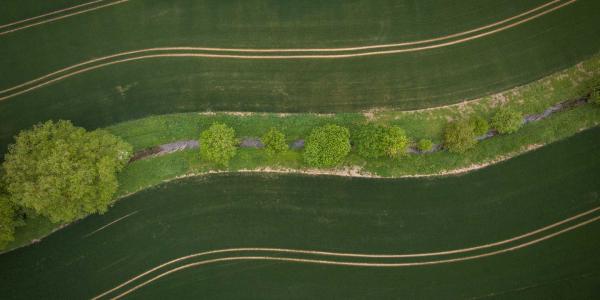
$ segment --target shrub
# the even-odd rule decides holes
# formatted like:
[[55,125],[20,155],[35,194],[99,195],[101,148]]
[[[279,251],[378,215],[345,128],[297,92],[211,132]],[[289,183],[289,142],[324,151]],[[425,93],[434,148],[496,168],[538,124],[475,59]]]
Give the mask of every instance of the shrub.
[[417,147],[418,149],[423,152],[430,151],[433,147],[433,143],[431,140],[427,139],[422,139],[418,141]]
[[3,249],[10,242],[14,240],[15,216],[14,208],[7,195],[0,194],[0,249]]
[[389,157],[395,157],[399,155],[406,155],[406,149],[409,143],[409,140],[404,131],[404,130],[397,126],[393,126],[386,129],[386,133],[383,137],[383,143],[386,155]]
[[507,134],[516,132],[522,125],[523,117],[521,113],[507,108],[502,108],[493,116],[491,122],[491,126],[496,129],[499,133],[503,134]]
[[444,136],[444,144],[445,148],[449,151],[453,153],[463,153],[468,150],[472,148],[476,145],[477,141],[475,139],[476,135],[475,134],[473,125],[470,121],[466,120],[460,120],[454,122],[448,123],[445,129]]
[[288,146],[285,140],[285,135],[280,131],[275,128],[271,128],[261,139],[262,143],[265,145],[265,149],[270,156],[277,153],[282,152],[288,149]]
[[307,164],[314,167],[331,167],[339,164],[350,151],[349,132],[347,128],[335,125],[327,125],[320,127],[314,128],[306,141],[304,155],[304,159]]
[[103,213],[116,200],[112,197],[118,188],[117,174],[127,163],[132,153],[132,147],[121,139],[101,130],[89,132],[82,128],[73,126],[69,121],[48,122],[34,126],[32,130],[23,131],[18,134],[15,144],[11,145],[5,157],[4,167],[6,179],[6,188],[15,204],[21,207],[32,209],[37,213],[47,217],[53,222],[69,222],[95,212]]
[[227,167],[231,158],[235,156],[237,149],[237,144],[238,142],[235,137],[235,130],[222,123],[214,123],[206,130],[201,133],[200,141],[200,151],[201,157],[211,162]]
[[489,130],[489,125],[488,121],[481,117],[477,116],[470,118],[471,125],[473,126],[474,134],[477,136],[481,136],[486,134]]
[[357,128],[353,138],[356,144],[356,149],[358,154],[366,158],[378,158],[384,156],[393,157],[405,153],[409,141],[402,129],[398,127],[385,127],[380,125],[370,124],[365,124]]

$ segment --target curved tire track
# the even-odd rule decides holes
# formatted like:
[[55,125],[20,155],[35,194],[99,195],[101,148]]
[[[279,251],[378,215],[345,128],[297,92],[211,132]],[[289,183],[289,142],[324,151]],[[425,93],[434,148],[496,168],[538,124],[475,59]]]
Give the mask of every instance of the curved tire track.
[[[73,76],[100,68],[122,63],[149,59],[190,57],[220,59],[282,60],[301,59],[339,59],[396,54],[429,50],[463,43],[507,30],[538,18],[576,2],[578,0],[555,0],[508,19],[465,32],[427,40],[403,43],[346,48],[300,49],[251,49],[196,47],[164,47],[143,49],[123,52],[90,60],[64,68],[18,85],[0,91],[0,101],[8,99],[40,88],[50,84]],[[459,39],[453,40],[453,38],[463,36],[498,26],[514,20],[519,20],[497,28]],[[398,49],[344,53],[360,50],[386,48],[398,48]],[[317,52],[324,52],[328,54],[294,54],[298,52],[308,53]],[[427,43],[450,40],[442,43],[427,44]],[[423,45],[423,46],[403,48],[404,46]],[[259,54],[261,53],[289,53],[285,54]],[[333,52],[341,52],[344,54],[329,54]],[[175,53],[180,51],[187,51],[183,53]],[[160,52],[156,54],[148,54],[148,53]],[[559,5],[551,6],[558,3]]]
[[[126,286],[139,280],[148,275],[173,264],[196,258],[217,254],[245,252],[264,252],[276,254],[299,254],[313,256],[323,256],[347,258],[385,259],[396,258],[415,258],[437,256],[445,256],[453,254],[461,254],[504,245],[530,237],[579,219],[600,211],[600,206],[587,211],[530,232],[508,239],[493,243],[473,247],[437,252],[405,254],[365,254],[321,251],[275,248],[232,248],[201,252],[182,257],[169,261],[136,276],[101,294],[91,299],[100,299],[121,289]],[[438,259],[424,261],[410,262],[361,262],[306,258],[271,256],[227,256],[222,258],[206,259],[186,264],[163,272],[133,287],[112,299],[118,299],[148,284],[172,273],[193,267],[220,262],[242,260],[262,260],[333,265],[363,267],[409,267],[440,264],[451,263],[487,257],[504,253],[530,246],[599,220],[600,216],[596,216],[590,219],[585,220],[552,233],[548,233],[538,238],[505,248],[497,250],[454,258]]]

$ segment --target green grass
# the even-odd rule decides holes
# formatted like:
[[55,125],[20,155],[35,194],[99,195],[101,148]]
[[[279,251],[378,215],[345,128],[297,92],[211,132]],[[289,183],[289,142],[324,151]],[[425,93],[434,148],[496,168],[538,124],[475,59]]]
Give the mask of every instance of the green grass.
[[[530,22],[502,32],[463,44],[420,52],[339,60],[283,61],[251,61],[212,59],[172,58],[132,62],[100,69],[62,81],[0,103],[0,149],[5,150],[13,135],[37,122],[49,119],[69,119],[89,129],[108,126],[115,123],[154,115],[195,111],[349,112],[372,108],[415,109],[442,105],[483,96],[532,81],[570,66],[596,53],[600,47],[598,19],[594,13],[600,8],[600,3],[593,0],[580,0],[571,5]],[[546,2],[541,0],[513,1],[466,1],[447,3],[436,1],[403,2],[331,1],[306,4],[260,0],[238,2],[178,0],[166,3],[159,1],[135,1],[0,37],[0,69],[12,71],[0,73],[0,84],[5,88],[84,60],[126,50],[162,46],[260,47],[325,47],[408,41],[462,31],[505,18]],[[262,7],[255,10],[246,7]]]
[[[594,129],[495,166],[461,176],[423,179],[368,179],[319,176],[239,174],[204,176],[164,184],[123,199],[104,215],[91,216],[48,237],[41,243],[0,255],[0,275],[6,280],[0,287],[0,296],[7,299],[55,298],[68,299],[90,298],[140,273],[169,260],[201,251],[234,247],[278,247],[361,253],[415,253],[456,249],[504,240],[556,222],[600,205],[599,175],[600,167],[600,129]],[[262,262],[227,262],[204,265],[174,273],[132,293],[130,298],[157,299],[166,297],[185,298],[362,298],[471,298],[494,293],[513,298],[526,295],[537,299],[562,295],[585,299],[596,291],[599,279],[600,258],[597,254],[599,222],[595,222],[546,241],[512,252],[465,262],[407,268],[369,268]],[[97,232],[102,227],[126,215],[131,215]],[[431,258],[415,258],[402,261],[422,261]],[[228,256],[223,254],[205,258],[216,258]],[[524,285],[537,288],[521,290]]]

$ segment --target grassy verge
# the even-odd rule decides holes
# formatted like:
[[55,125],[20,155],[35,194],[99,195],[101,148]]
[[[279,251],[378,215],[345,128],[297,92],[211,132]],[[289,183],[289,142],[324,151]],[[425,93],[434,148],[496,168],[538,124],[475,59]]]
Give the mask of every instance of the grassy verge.
[[[509,135],[500,136],[481,142],[474,148],[463,154],[454,154],[446,152],[440,152],[424,155],[408,155],[396,160],[385,159],[368,161],[354,154],[349,155],[342,166],[359,166],[364,170],[377,175],[388,177],[396,177],[409,175],[441,173],[450,170],[468,167],[474,164],[482,164],[509,155],[514,155],[524,151],[532,145],[543,145],[557,141],[600,124],[600,108],[593,105],[586,105],[572,110],[560,113],[550,118],[526,126],[516,133]],[[150,159],[137,161],[129,165],[119,176],[121,185],[119,192],[120,196],[135,192],[173,178],[189,174],[205,173],[216,169],[214,166],[201,160],[197,151],[193,150],[188,150]],[[268,156],[265,151],[254,149],[241,149],[225,171],[234,171],[263,168],[277,168],[305,170],[300,152],[290,150],[273,157]]]

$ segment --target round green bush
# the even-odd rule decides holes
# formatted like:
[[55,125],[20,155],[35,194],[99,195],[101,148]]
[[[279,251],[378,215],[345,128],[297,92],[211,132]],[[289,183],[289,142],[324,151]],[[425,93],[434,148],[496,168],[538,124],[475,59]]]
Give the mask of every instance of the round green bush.
[[285,139],[285,135],[280,131],[275,128],[271,128],[267,133],[265,133],[261,139],[262,143],[265,145],[265,149],[269,155],[273,155],[284,151],[288,149],[288,146]]
[[6,189],[16,206],[32,209],[39,214],[47,217],[54,222],[69,222],[96,212],[104,213],[115,200],[113,197],[118,187],[117,173],[124,168],[132,154],[132,147],[122,140],[103,130],[88,132],[82,128],[73,126],[69,121],[48,122],[34,126],[32,130],[26,130],[19,133],[14,144],[10,146],[3,165],[5,172]]
[[491,126],[496,129],[499,133],[504,134],[508,134],[513,133],[519,130],[523,123],[523,116],[520,112],[507,108],[502,108],[493,116],[491,122]]
[[389,127],[385,127],[380,125],[370,124],[359,125],[355,132],[353,139],[356,146],[356,150],[359,155],[366,158],[378,158],[383,156],[394,157],[406,153],[406,148],[408,145],[409,141],[403,130],[397,126]]
[[449,152],[456,153],[463,153],[475,146],[477,142],[475,138],[476,137],[473,125],[470,121],[466,120],[460,120],[454,122],[448,123],[445,129],[444,134],[444,146]]
[[430,151],[433,147],[433,143],[431,140],[427,139],[422,139],[418,142],[417,146],[419,150],[423,152]]
[[470,118],[470,121],[473,127],[474,133],[477,136],[481,136],[486,134],[489,130],[489,124],[487,120],[481,117],[477,116]]
[[206,130],[202,132],[199,140],[200,150],[200,154],[202,158],[210,162],[226,167],[229,165],[230,159],[234,157],[237,151],[237,146],[238,142],[235,136],[235,130],[222,123],[214,123]]
[[320,127],[314,128],[306,140],[305,144],[304,159],[309,166],[316,167],[332,167],[338,164],[346,157],[350,150],[349,133],[347,128],[336,125],[328,125]]

